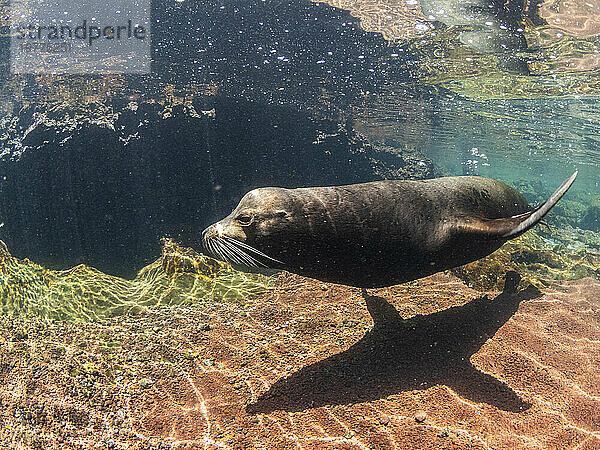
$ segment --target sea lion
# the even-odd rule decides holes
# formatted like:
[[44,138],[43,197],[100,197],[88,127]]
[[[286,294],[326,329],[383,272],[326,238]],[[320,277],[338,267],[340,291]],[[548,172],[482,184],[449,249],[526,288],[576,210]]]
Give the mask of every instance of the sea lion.
[[320,280],[365,288],[383,287],[417,279],[474,261],[492,253],[505,242],[525,232],[543,218],[571,186],[576,176],[576,172],[538,209],[531,210],[521,193],[499,181],[475,176],[448,177],[419,181],[380,181],[343,186],[288,189],[272,187],[254,189],[245,195],[231,214],[203,231],[203,243],[210,253],[237,266],[281,269]]

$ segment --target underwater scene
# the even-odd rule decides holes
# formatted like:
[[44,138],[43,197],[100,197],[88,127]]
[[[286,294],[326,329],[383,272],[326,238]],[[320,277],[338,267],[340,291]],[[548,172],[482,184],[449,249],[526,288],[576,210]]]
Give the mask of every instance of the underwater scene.
[[[0,449],[600,449],[600,0],[287,0],[146,0],[100,2],[92,6],[55,2],[70,21],[44,20],[47,2],[3,0],[0,27]],[[104,8],[124,19],[118,25],[96,26]],[[95,51],[118,41],[119,52]]]

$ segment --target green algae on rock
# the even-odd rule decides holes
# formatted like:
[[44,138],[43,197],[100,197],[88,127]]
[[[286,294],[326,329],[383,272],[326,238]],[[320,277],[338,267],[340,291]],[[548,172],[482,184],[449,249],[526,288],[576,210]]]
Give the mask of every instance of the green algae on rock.
[[578,225],[582,228],[598,232],[600,231],[600,197],[596,196],[588,207],[581,216]]
[[236,271],[229,265],[177,245],[169,240],[164,240],[162,257],[143,268],[132,281],[105,274],[89,266],[79,265],[68,270],[57,271],[49,270],[26,259],[21,260],[11,256],[3,242],[0,248],[0,313],[9,316],[35,316],[53,319],[80,321],[99,320],[162,305],[188,305],[205,301],[223,302],[242,299],[263,293],[272,285],[273,277],[257,274],[247,274]]
[[501,290],[503,282],[503,277],[506,272],[512,270],[519,272],[525,281],[540,287],[553,285],[560,281],[579,279],[585,277],[600,279],[600,254],[594,245],[582,245],[575,247],[570,245],[570,241],[583,242],[582,236],[588,236],[587,240],[594,244],[593,236],[598,240],[598,235],[590,231],[570,228],[558,229],[553,227],[551,231],[532,230],[520,237],[507,243],[493,254],[472,263],[453,269],[453,273],[464,281],[469,286],[481,291],[494,290]]

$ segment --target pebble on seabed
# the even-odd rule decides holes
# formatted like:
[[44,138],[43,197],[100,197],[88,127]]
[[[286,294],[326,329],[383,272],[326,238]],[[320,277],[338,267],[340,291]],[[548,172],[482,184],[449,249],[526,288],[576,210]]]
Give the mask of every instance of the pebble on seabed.
[[426,413],[423,411],[421,410],[416,412],[415,417],[416,422],[421,423],[425,421],[427,417]]

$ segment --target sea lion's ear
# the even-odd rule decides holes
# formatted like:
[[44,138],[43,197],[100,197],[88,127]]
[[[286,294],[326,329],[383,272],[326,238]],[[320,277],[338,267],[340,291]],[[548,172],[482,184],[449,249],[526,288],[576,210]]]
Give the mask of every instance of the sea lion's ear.
[[463,231],[476,234],[481,234],[491,238],[510,239],[519,236],[541,221],[544,216],[552,209],[572,185],[579,171],[575,171],[572,176],[565,180],[546,202],[536,209],[529,212],[508,218],[492,219],[470,219],[460,224],[459,228]]

